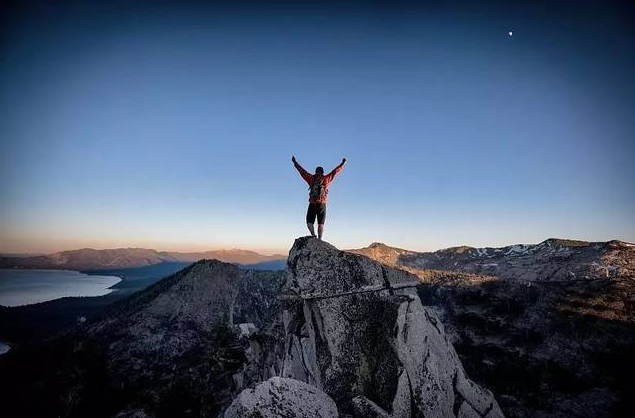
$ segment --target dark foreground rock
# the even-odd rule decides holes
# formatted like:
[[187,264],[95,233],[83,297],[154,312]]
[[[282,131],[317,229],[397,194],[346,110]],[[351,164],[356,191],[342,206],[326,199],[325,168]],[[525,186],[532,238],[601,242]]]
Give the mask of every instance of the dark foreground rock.
[[294,379],[274,377],[252,388],[244,390],[233,402],[224,414],[224,418],[338,418],[338,412],[334,401],[323,392],[315,387]]

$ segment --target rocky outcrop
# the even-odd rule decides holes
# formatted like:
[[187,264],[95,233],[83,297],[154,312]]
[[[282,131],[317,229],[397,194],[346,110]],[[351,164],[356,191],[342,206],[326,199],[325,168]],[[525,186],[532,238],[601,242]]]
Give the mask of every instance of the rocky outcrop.
[[341,251],[328,244],[310,237],[297,239],[287,261],[287,276],[283,297],[286,301],[284,323],[286,335],[285,354],[282,376],[299,380],[321,389],[334,399],[341,413],[367,417],[371,410],[377,416],[406,417],[502,417],[501,412],[492,394],[468,379],[453,347],[446,337],[443,326],[432,309],[423,306],[414,288],[418,282],[416,276],[381,264],[362,256]]
[[315,387],[300,381],[287,378],[274,377],[257,385],[254,388],[243,390],[224,413],[224,418],[338,418],[338,411],[334,401],[322,391]]

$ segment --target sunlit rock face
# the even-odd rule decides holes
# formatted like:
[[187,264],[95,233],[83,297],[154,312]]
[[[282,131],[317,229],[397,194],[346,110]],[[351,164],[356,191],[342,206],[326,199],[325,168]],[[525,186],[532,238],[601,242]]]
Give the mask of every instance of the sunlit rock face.
[[249,389],[243,390],[224,413],[224,418],[245,418],[249,417],[268,418],[338,418],[338,411],[334,401],[322,391],[315,387],[300,381],[287,378],[274,377]]
[[423,306],[416,292],[417,277],[406,272],[382,265],[363,256],[340,251],[327,243],[308,237],[296,240],[288,258],[286,286],[282,296],[287,299],[284,320],[286,336],[283,376],[303,381],[322,390],[334,400],[341,413],[361,417],[372,413],[376,416],[409,417],[501,417],[502,413],[491,392],[477,385],[468,379],[452,345],[448,341],[443,327],[433,310]]

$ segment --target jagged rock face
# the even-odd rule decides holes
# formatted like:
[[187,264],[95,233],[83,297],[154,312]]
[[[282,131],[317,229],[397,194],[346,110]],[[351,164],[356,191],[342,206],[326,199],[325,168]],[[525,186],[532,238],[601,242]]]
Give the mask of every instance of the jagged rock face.
[[361,256],[340,251],[328,244],[309,237],[297,239],[290,253],[287,265],[286,296],[295,293],[295,299],[289,300],[285,315],[286,342],[283,376],[301,380],[320,388],[335,400],[342,412],[351,414],[373,405],[374,410],[395,417],[450,417],[461,416],[496,417],[502,414],[492,394],[469,380],[435,313],[422,305],[413,287],[417,284],[416,276],[378,263]]
[[418,269],[454,271],[495,276],[503,279],[525,281],[558,281],[576,279],[594,279],[624,277],[631,277],[635,275],[635,245],[619,241],[599,242],[589,242],[555,239],[550,239],[535,245],[516,245],[499,248],[475,248],[463,246],[432,252],[414,252],[386,246],[382,244],[374,244],[366,248],[350,251],[355,253],[362,254],[389,265],[409,267]]
[[287,280],[285,287],[287,291],[291,290],[303,299],[311,299],[337,296],[391,288],[412,287],[418,283],[416,276],[409,275],[376,262],[368,258],[338,250],[329,244],[306,237],[296,240],[287,262]]
[[224,418],[338,418],[338,411],[334,401],[322,391],[315,387],[300,381],[287,378],[274,377],[257,385],[253,388],[247,389],[241,392],[224,413]]

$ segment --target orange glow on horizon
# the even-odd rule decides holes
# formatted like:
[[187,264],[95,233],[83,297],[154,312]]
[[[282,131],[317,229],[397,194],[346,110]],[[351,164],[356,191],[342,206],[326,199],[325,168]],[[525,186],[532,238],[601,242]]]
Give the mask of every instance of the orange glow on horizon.
[[96,240],[64,239],[45,238],[39,239],[20,238],[0,237],[0,253],[9,254],[48,254],[84,248],[103,249],[126,248],[136,248],[153,249],[160,252],[198,252],[239,249],[253,251],[265,255],[286,254],[288,249],[229,244],[225,245],[216,243],[192,243],[161,241],[150,241]]

